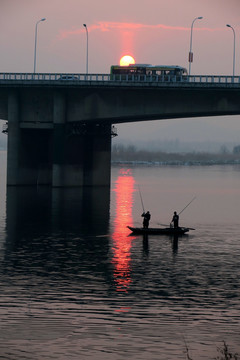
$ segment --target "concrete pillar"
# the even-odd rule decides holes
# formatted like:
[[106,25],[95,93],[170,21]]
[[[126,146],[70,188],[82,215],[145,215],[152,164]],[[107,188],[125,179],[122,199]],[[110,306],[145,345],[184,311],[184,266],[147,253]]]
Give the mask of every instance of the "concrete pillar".
[[111,125],[72,123],[67,121],[67,116],[68,110],[64,93],[56,92],[54,96],[54,106],[53,117],[54,121],[53,142],[53,160],[52,183],[52,187],[66,187],[89,186],[105,186],[110,187],[111,159]]
[[54,92],[53,111],[53,120],[54,124],[53,133],[53,154],[52,177],[52,187],[58,187],[65,186],[65,167],[64,169],[65,163],[65,129],[66,107],[66,103],[64,94],[60,92]]
[[19,95],[17,91],[11,91],[8,96],[8,144],[7,167],[7,185],[32,185],[51,184],[51,176],[52,170],[49,165],[51,161],[51,135],[50,131],[38,129],[28,129],[20,127],[20,122],[24,120],[23,115],[20,111],[21,108]]
[[13,91],[8,94],[8,141],[7,164],[7,185],[19,185],[19,169],[20,147],[20,140],[19,117],[19,105],[18,92]]
[[53,100],[53,131],[44,129],[20,127],[20,121],[24,121],[22,112],[20,115],[20,101],[17,91],[9,93],[8,104],[8,122],[9,126],[8,139],[8,158],[7,181],[7,185],[35,185],[50,184],[54,187],[101,186],[106,186],[110,188],[111,158],[111,125],[92,123],[68,122],[67,115],[69,111],[66,104],[66,95],[63,91],[55,92]]
[[87,186],[106,186],[110,187],[111,161],[111,124],[105,125],[107,124],[102,125],[96,124],[90,126],[87,134],[85,140],[85,149],[84,172],[84,184]]
[[76,139],[72,139],[69,133],[67,123],[67,108],[65,94],[57,91],[54,95],[53,114],[54,127],[53,130],[53,156],[52,179],[52,187],[75,187],[83,185],[83,168],[82,157],[84,150],[82,141],[79,138],[76,145]]

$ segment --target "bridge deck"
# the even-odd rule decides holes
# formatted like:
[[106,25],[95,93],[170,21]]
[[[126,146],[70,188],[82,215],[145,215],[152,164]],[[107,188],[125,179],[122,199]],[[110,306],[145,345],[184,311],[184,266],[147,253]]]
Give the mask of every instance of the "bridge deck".
[[240,76],[207,75],[196,75],[184,77],[168,76],[160,77],[162,76],[154,76],[140,75],[134,76],[102,74],[82,74],[40,73],[35,74],[33,73],[0,73],[0,87],[5,87],[42,86],[65,87],[67,86],[72,87],[95,86],[118,87],[184,87],[182,88],[191,87],[202,87],[240,88]]

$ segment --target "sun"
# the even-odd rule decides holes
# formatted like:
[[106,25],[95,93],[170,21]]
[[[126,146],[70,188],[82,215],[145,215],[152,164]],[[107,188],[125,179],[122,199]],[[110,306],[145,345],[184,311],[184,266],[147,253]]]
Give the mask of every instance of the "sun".
[[131,64],[135,64],[135,60],[132,56],[128,55],[125,55],[121,57],[120,62],[120,66],[127,66]]

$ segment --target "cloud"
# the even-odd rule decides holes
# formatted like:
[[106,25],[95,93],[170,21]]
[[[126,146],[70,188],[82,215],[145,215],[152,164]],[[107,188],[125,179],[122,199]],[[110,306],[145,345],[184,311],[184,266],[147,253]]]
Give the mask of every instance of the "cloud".
[[[150,24],[133,23],[117,22],[98,22],[98,23],[91,25],[87,27],[89,32],[95,31],[108,32],[106,31],[117,30],[130,30],[134,31],[136,30],[151,29],[155,30],[157,29],[161,29],[179,31],[189,31],[191,27],[172,26],[161,24],[150,25]],[[60,33],[60,39],[68,38],[69,37],[80,34],[86,31],[85,28],[76,28],[78,29],[66,30],[62,30]],[[222,28],[217,28],[213,29],[204,27],[195,27],[194,30],[197,31],[197,30],[202,31],[212,31],[210,32],[222,30]]]

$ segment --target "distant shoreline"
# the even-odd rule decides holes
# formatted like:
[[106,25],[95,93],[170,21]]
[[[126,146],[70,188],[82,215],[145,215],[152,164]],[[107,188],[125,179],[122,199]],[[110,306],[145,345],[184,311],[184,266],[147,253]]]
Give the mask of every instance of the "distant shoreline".
[[172,153],[161,151],[153,151],[149,150],[137,149],[132,146],[127,147],[121,146],[115,146],[112,150],[112,156],[111,160],[113,165],[122,164],[135,165],[160,166],[200,166],[223,165],[240,165],[240,146],[235,147],[232,152],[223,147],[221,152],[216,153],[204,152],[184,152],[186,153],[176,152]]
[[[119,159],[114,159],[114,156],[112,156],[111,165],[114,166],[130,165],[133,166],[203,166],[226,165],[240,165],[240,155],[236,156],[235,154],[210,154],[200,153],[178,154],[167,154],[162,153],[160,158],[167,158],[164,160],[150,160],[128,159],[123,160]],[[7,153],[6,149],[0,149],[0,153]],[[130,155],[130,158],[135,157]]]
[[156,161],[111,161],[111,165],[116,166],[126,165],[137,166],[204,166],[225,165],[240,165],[240,159],[236,160],[232,161],[233,160],[225,161],[196,161],[160,161],[162,162]]

